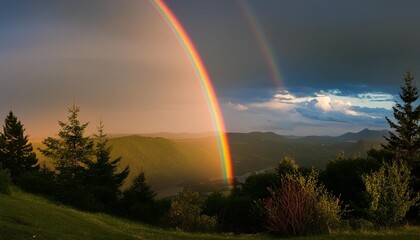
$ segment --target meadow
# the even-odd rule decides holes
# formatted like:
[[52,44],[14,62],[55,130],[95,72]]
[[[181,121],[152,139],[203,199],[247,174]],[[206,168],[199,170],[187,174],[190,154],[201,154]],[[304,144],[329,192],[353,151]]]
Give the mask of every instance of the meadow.
[[[168,229],[162,229],[119,218],[114,217],[104,214],[89,213],[83,212],[64,206],[41,197],[26,193],[18,189],[14,189],[11,195],[0,194],[0,239],[4,240],[9,239],[21,240],[26,239],[60,239],[64,240],[77,239],[81,240],[102,239],[116,239],[120,240],[127,239],[226,239],[276,239],[276,237],[263,234],[242,235],[224,234],[211,234],[189,233]],[[292,240],[296,240],[339,239],[343,240],[362,239],[406,239],[411,240],[420,239],[420,227],[406,226],[395,230],[365,231],[336,232],[329,235],[323,235],[293,238],[286,238]]]

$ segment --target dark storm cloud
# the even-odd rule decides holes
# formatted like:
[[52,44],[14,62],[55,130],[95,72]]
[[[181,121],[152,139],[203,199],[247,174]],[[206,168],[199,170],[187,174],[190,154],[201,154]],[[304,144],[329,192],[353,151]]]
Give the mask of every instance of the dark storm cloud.
[[[171,1],[170,5],[191,36],[206,64],[221,101],[230,103],[224,108],[228,129],[277,129],[282,132],[293,131],[303,134],[313,131],[345,131],[362,126],[379,129],[388,127],[383,117],[392,115],[390,103],[399,90],[399,86],[403,83],[404,72],[409,69],[420,73],[420,32],[415,30],[420,28],[419,1],[385,1],[323,0],[319,1],[299,0],[249,0],[245,2],[253,12],[275,59],[283,81],[279,89],[290,91],[300,102],[291,109],[287,99],[273,98],[279,86],[272,82],[262,53],[256,41],[253,30],[246,24],[246,17],[235,1]],[[321,95],[330,96],[332,102],[325,102]]]
[[[419,1],[347,1],[325,0],[319,1],[297,0],[279,1],[275,0],[261,1],[246,1],[253,10],[271,47],[283,77],[284,87],[308,87],[312,89],[345,88],[360,92],[373,89],[395,93],[402,80],[404,73],[408,68],[420,73],[420,32],[415,30],[420,28]],[[196,44],[213,78],[218,91],[225,92],[231,87],[239,88],[254,87],[273,87],[268,72],[251,31],[245,23],[243,15],[233,1],[171,1],[170,5],[187,29]]]
[[370,108],[366,107],[352,106],[351,109],[357,112],[370,114],[373,115],[377,116],[378,118],[381,117],[385,120],[385,117],[383,116],[387,116],[391,117],[393,112],[391,111],[393,110],[382,108]]
[[247,89],[268,88],[274,86],[268,77],[266,67],[260,51],[256,45],[255,41],[246,22],[235,1],[215,0],[217,1],[200,1],[188,0],[186,1],[170,1],[168,3],[184,26],[195,44],[212,78],[214,84],[219,95],[225,96],[231,96],[233,91]]

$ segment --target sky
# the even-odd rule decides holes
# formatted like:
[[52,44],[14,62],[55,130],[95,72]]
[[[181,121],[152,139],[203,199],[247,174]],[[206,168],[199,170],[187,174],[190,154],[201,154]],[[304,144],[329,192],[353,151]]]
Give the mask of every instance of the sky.
[[[420,1],[354,0],[264,0],[167,0],[167,4],[182,24],[196,47],[209,73],[229,132],[269,131],[287,135],[338,135],[349,131],[356,132],[365,129],[388,129],[384,116],[392,116],[392,107],[404,78],[405,71],[411,69],[415,76],[420,73],[420,26]],[[82,121],[90,121],[91,132],[102,118],[108,133],[201,132],[215,132],[207,102],[191,63],[182,46],[164,19],[148,0],[100,0],[80,1],[38,0],[0,1],[0,111],[5,117],[9,110],[13,110],[33,138],[43,137],[58,133],[58,120],[66,121],[67,109],[74,103],[81,108],[80,117]]]

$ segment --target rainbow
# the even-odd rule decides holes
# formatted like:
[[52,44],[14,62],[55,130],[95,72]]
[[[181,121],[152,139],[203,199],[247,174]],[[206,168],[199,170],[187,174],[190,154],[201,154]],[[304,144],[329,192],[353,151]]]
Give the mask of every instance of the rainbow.
[[276,60],[273,55],[270,45],[265,36],[260,26],[257,21],[255,16],[245,0],[236,0],[236,3],[246,20],[247,24],[252,32],[256,42],[263,56],[264,61],[267,67],[267,69],[271,76],[272,81],[274,82],[275,86],[279,88],[281,87],[282,79],[281,75],[278,69]]
[[230,153],[227,136],[222,114],[210,78],[197,50],[182,25],[164,2],[163,0],[150,0],[167,22],[176,35],[182,45],[192,64],[200,82],[200,84],[204,93],[211,113],[213,124],[216,130],[218,145],[219,145],[222,169],[223,174],[225,181],[228,186],[232,186],[233,173]]

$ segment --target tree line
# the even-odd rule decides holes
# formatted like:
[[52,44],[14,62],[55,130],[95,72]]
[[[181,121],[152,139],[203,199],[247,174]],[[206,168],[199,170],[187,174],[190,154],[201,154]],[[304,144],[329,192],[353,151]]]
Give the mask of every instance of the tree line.
[[0,136],[0,191],[5,193],[10,192],[10,185],[14,184],[27,191],[40,194],[65,204],[87,211],[104,212],[145,222],[187,231],[213,231],[243,233],[268,232],[283,236],[289,236],[327,233],[336,228],[347,229],[369,229],[379,227],[393,227],[408,221],[415,223],[420,221],[419,213],[420,167],[420,107],[417,102],[419,95],[411,72],[407,72],[400,93],[401,103],[396,101],[393,109],[395,121],[386,117],[392,131],[381,149],[371,149],[365,157],[347,158],[343,152],[328,163],[324,171],[311,168],[299,167],[291,156],[283,157],[274,172],[250,175],[243,184],[235,181],[233,188],[228,191],[216,191],[205,195],[186,189],[175,197],[163,199],[156,199],[156,195],[146,181],[144,172],[139,172],[127,189],[121,189],[130,171],[129,166],[120,166],[121,158],[112,159],[110,155],[113,147],[109,146],[103,125],[101,121],[93,138],[84,135],[88,123],[81,123],[78,119],[79,108],[73,105],[69,110],[67,121],[59,121],[60,130],[57,137],[49,137],[43,140],[44,147],[40,148],[40,152],[54,162],[54,168],[50,169],[38,162],[23,125],[11,111],[5,120],[3,131]]
[[[11,192],[9,187],[11,183],[29,192],[40,194],[70,206],[89,211],[109,213],[132,217],[133,212],[140,215],[139,219],[153,219],[158,210],[151,205],[155,193],[151,190],[151,186],[146,183],[144,172],[139,172],[132,182],[131,186],[122,191],[122,186],[130,171],[129,166],[125,166],[122,170],[118,170],[122,158],[111,159],[112,147],[108,145],[108,140],[104,130],[104,125],[101,120],[93,137],[85,136],[85,130],[89,123],[82,123],[78,120],[79,108],[74,105],[68,109],[69,115],[66,121],[59,121],[60,129],[56,137],[47,137],[42,142],[44,147],[39,148],[40,152],[51,160],[54,165],[54,169],[50,169],[44,164],[40,164],[29,141],[22,123],[17,118],[11,110],[6,118],[3,131],[0,135],[0,186],[4,185],[3,192]],[[140,209],[143,214],[138,214]]]

